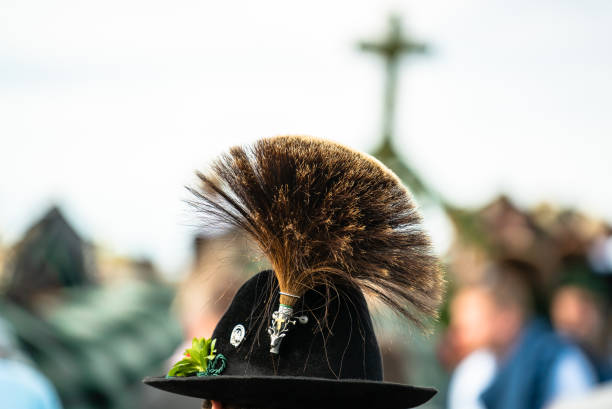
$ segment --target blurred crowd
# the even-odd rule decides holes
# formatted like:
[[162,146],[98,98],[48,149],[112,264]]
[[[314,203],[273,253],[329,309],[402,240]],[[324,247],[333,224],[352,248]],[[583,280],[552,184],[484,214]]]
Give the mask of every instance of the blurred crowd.
[[175,294],[174,288],[161,280],[150,262],[114,255],[83,239],[60,210],[54,207],[28,229],[20,240],[12,246],[0,249],[2,293],[0,299],[0,408],[132,408],[137,399],[141,379],[145,374],[163,371],[162,364],[182,338],[180,326],[169,309]]
[[[455,241],[445,256],[449,297],[433,334],[423,334],[379,308],[373,308],[388,380],[435,386],[441,393],[425,407],[434,408],[584,408],[611,407],[612,353],[610,311],[612,277],[612,230],[608,224],[574,210],[564,210],[545,205],[529,210],[520,209],[504,196],[478,210],[445,207],[455,231]],[[194,238],[194,262],[179,283],[164,282],[150,262],[116,256],[82,239],[57,207],[52,209],[28,230],[18,243],[0,249],[2,294],[0,305],[0,408],[196,408],[201,404],[195,399],[168,394],[140,386],[142,376],[166,372],[192,337],[210,336],[215,325],[240,285],[251,275],[267,267],[247,238],[235,231],[216,232]]]
[[610,226],[576,211],[555,209],[550,206],[542,206],[532,211],[521,211],[506,198],[502,197],[479,211],[468,214],[457,215],[458,224],[469,225],[469,234],[459,235],[451,256],[451,295],[448,306],[449,324],[439,348],[439,359],[452,374],[447,397],[448,408],[542,408],[575,402],[573,407],[610,407],[610,397],[600,406],[588,400],[594,389],[612,380],[612,345],[610,341],[610,293],[612,281],[612,239]]

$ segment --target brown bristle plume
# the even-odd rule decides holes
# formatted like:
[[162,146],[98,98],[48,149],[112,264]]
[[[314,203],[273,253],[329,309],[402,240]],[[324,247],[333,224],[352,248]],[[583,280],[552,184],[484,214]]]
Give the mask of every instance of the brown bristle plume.
[[[442,297],[443,279],[437,258],[433,254],[428,236],[421,230],[421,220],[409,193],[394,174],[372,157],[328,141],[300,136],[282,136],[262,139],[248,147],[235,147],[215,161],[209,175],[197,174],[203,183],[201,188],[192,190],[198,200],[192,202],[198,210],[243,229],[251,235],[271,262],[279,283],[280,291],[300,296],[307,290],[320,285],[333,286],[338,283],[347,283],[373,293],[393,309],[420,324],[419,312],[434,317]],[[281,296],[281,303],[293,305],[295,301],[293,297]]]

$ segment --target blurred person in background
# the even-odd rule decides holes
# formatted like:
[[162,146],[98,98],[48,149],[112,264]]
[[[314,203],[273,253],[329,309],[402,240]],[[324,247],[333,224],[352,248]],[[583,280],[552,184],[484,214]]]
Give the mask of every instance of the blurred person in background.
[[[249,272],[256,250],[240,231],[230,229],[226,231],[218,231],[216,235],[198,235],[193,241],[194,263],[188,275],[179,285],[174,303],[174,309],[184,331],[184,341],[165,363],[165,371],[169,370],[173,363],[180,360],[186,348],[190,347],[194,337],[210,337],[217,323],[225,312],[244,278],[249,276]],[[157,389],[143,388],[140,396],[139,409],[196,408],[200,406],[200,400],[191,397],[165,393]]]
[[592,364],[596,372],[598,382],[607,382],[612,380],[612,367],[609,354],[609,345],[606,327],[608,304],[607,296],[609,292],[606,282],[589,269],[586,262],[577,267],[565,272],[565,277],[553,295],[551,303],[551,319],[556,330],[562,335],[567,337],[580,346]]
[[61,409],[61,404],[54,388],[48,380],[30,364],[29,360],[19,350],[10,325],[0,317],[0,409]]
[[184,331],[184,343],[178,347],[170,361],[174,362],[181,357],[184,350],[191,345],[193,337],[210,336],[220,318],[229,306],[232,299],[245,277],[249,277],[248,268],[255,252],[253,247],[241,233],[231,228],[214,236],[197,236],[194,241],[194,250],[195,256],[194,265],[188,275],[180,284],[174,302],[175,309]]
[[596,375],[591,365],[580,349],[552,331],[547,322],[533,315],[534,291],[530,283],[537,273],[533,267],[523,262],[512,260],[507,260],[497,263],[490,268],[481,287],[489,299],[492,307],[489,323],[490,327],[488,344],[496,356],[498,368],[491,382],[480,397],[486,409],[502,409],[543,408],[557,400],[580,396],[589,390],[596,382]]
[[480,395],[490,383],[494,375],[496,367],[495,356],[488,347],[492,329],[491,323],[493,316],[493,304],[487,293],[481,288],[477,286],[467,286],[457,292],[450,304],[450,312],[451,320],[447,337],[447,346],[450,346],[452,357],[448,365],[455,366],[449,385],[448,396],[448,409],[472,409],[485,408],[480,399]]

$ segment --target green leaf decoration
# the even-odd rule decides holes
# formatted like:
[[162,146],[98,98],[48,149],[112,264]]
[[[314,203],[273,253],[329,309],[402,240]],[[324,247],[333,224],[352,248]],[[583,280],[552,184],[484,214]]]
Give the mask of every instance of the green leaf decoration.
[[216,340],[201,338],[194,338],[192,342],[192,346],[184,351],[184,357],[171,368],[167,375],[169,377],[192,376],[206,372],[209,362],[213,360],[216,356],[216,352],[215,348]]

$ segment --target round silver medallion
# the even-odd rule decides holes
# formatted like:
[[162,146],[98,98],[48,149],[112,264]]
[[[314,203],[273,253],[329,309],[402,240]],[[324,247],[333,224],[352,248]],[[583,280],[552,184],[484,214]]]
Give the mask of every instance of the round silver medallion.
[[237,324],[233,329],[230,339],[230,344],[234,346],[234,347],[238,347],[244,339],[245,337],[246,332],[245,327],[241,324]]

